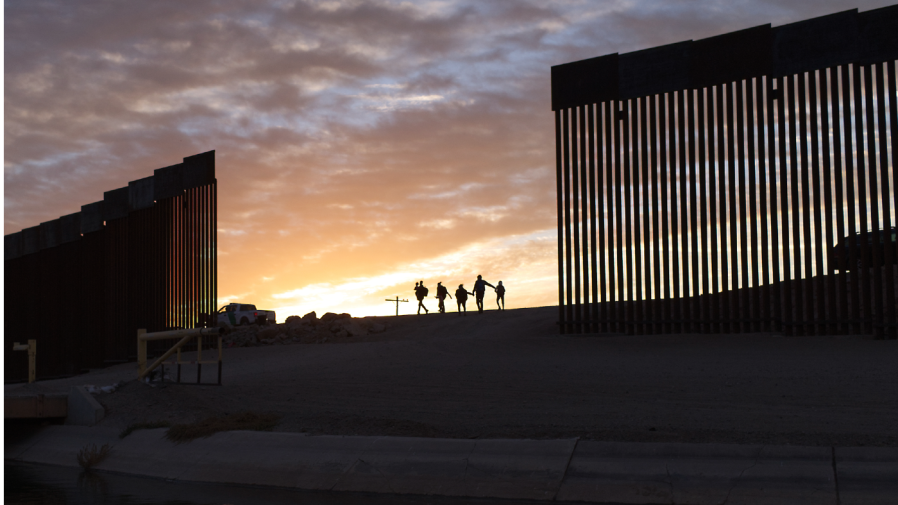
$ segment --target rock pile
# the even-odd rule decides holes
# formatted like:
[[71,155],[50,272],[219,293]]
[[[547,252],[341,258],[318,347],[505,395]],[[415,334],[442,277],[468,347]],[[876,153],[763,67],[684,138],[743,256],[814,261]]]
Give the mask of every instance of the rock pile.
[[265,345],[281,345],[299,343],[303,344],[342,341],[371,334],[380,333],[386,330],[386,326],[370,318],[354,318],[348,313],[339,314],[326,313],[319,319],[314,311],[303,316],[289,316],[283,324],[262,326],[254,325],[234,327],[223,339],[223,344],[227,347],[247,347]]

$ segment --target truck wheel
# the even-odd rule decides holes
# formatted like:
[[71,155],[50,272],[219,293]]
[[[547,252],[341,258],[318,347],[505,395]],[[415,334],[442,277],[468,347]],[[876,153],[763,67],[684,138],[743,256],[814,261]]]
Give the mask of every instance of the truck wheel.
[[248,325],[249,323],[248,319],[246,317],[242,317],[240,321],[240,325],[243,326]]

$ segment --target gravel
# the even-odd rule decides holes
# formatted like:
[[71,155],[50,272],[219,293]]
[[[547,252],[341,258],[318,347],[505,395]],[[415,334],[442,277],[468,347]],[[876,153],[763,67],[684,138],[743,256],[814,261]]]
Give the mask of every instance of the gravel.
[[[108,411],[100,425],[122,429],[133,423],[160,421],[182,423],[234,412],[276,413],[283,417],[275,431],[341,435],[381,435],[462,438],[578,438],[610,441],[872,446],[898,446],[898,401],[898,341],[854,337],[783,337],[772,334],[628,336],[564,336],[556,333],[557,306],[499,312],[367,318],[358,324],[383,324],[386,330],[375,334],[225,349],[222,386],[158,384],[154,387],[136,381],[136,364],[130,363],[88,375],[18,387],[19,392],[64,389],[76,383],[103,386],[124,381],[114,392],[95,395]],[[183,366],[182,379],[195,381],[196,366]],[[214,380],[214,366],[203,369],[204,380]]]

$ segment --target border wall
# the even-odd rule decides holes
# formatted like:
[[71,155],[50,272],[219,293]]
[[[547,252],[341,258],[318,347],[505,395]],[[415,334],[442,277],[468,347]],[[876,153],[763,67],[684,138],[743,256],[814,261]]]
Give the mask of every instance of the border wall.
[[217,188],[214,150],[182,159],[183,163],[155,170],[153,176],[129,182],[126,187],[105,192],[103,200],[82,206],[81,211],[5,236],[4,335],[5,382],[27,380],[27,360],[23,353],[12,352],[13,342],[37,341],[37,379],[44,379],[74,375],[92,369],[137,359],[136,330],[145,327],[149,332],[203,326],[217,305]]
[[778,27],[764,25],[701,40],[682,42],[625,54],[612,54],[552,67],[552,107],[555,118],[558,237],[559,321],[561,333],[694,333],[781,332],[788,335],[865,334],[896,336],[896,226],[898,206],[894,162],[898,149],[898,103],[896,92],[896,60],[898,56],[898,5],[859,13],[856,9]]

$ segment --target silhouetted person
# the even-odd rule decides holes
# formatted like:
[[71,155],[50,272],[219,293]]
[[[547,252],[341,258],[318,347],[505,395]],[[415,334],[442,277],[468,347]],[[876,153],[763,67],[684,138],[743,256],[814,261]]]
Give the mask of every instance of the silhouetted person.
[[499,310],[504,310],[504,306],[505,304],[504,300],[505,288],[500,280],[495,288],[495,291],[497,295],[497,305],[499,308]]
[[429,313],[429,311],[423,304],[423,299],[428,295],[428,289],[424,286],[423,279],[420,283],[416,283],[415,291],[416,297],[419,301],[417,313],[419,315],[422,308],[425,310],[425,314]]
[[485,286],[496,287],[482,279],[482,275],[478,275],[473,288],[477,306],[479,313],[483,313],[483,299],[485,292]]
[[459,314],[466,315],[466,301],[469,294],[474,294],[467,292],[462,283],[461,283],[456,291],[456,298],[458,309]]
[[447,296],[451,299],[452,298],[449,294],[447,289],[438,281],[437,288],[436,297],[439,301],[438,307],[440,313],[445,313],[445,308],[444,301]]

